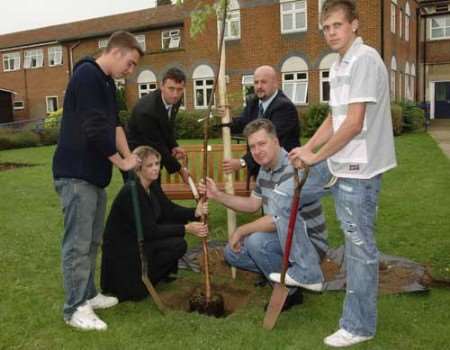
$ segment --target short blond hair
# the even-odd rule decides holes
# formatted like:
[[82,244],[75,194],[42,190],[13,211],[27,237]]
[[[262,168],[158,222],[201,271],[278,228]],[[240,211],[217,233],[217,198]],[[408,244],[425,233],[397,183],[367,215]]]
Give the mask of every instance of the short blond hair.
[[322,23],[329,14],[338,10],[343,10],[346,18],[350,23],[354,20],[359,18],[359,16],[356,8],[356,4],[354,0],[326,0],[322,6],[321,15],[321,21]]
[[[155,149],[149,146],[143,145],[144,146],[139,146],[135,149],[134,149],[132,153],[140,158],[142,162],[141,164],[146,160],[149,156],[155,156],[159,162],[161,159],[161,154]],[[136,173],[140,172],[141,168],[141,165],[140,165],[135,168]]]

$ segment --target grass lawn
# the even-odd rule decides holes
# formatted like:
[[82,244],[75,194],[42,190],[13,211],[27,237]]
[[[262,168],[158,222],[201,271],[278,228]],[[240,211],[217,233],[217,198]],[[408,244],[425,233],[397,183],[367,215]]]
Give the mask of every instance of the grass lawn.
[[[270,293],[267,288],[257,292],[257,300],[227,318],[218,319],[176,311],[162,317],[150,299],[135,304],[128,302],[98,313],[109,325],[108,332],[80,332],[65,325],[62,320],[63,289],[60,268],[60,245],[62,226],[62,217],[59,202],[52,185],[51,168],[52,146],[0,152],[0,162],[21,162],[37,164],[37,166],[0,172],[0,349],[236,349],[326,349],[321,340],[336,329],[341,310],[344,293],[306,294],[304,305],[282,314],[275,329],[270,332],[262,330],[263,311],[262,306]],[[377,227],[377,239],[380,250],[391,255],[400,255],[430,266],[435,277],[450,279],[450,241],[449,237],[450,217],[450,162],[426,133],[406,135],[396,138],[399,166],[384,176]],[[429,294],[413,295],[383,296],[379,298],[378,334],[374,340],[353,349],[448,349],[450,345],[450,294],[448,289],[433,289]],[[337,225],[331,200],[327,197],[324,201],[331,245],[336,247],[343,242]],[[212,239],[225,239],[225,211],[217,206],[211,205]],[[112,184],[108,189],[110,203],[120,187],[121,178],[116,171]],[[183,272],[182,277],[189,277],[190,272]],[[249,219],[239,215],[239,221]]]

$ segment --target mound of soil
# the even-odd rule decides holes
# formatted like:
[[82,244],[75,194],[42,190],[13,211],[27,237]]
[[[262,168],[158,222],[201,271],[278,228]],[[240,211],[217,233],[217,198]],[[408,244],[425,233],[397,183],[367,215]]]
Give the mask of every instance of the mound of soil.
[[14,170],[15,169],[23,167],[31,167],[37,165],[35,164],[20,163],[8,162],[0,162],[0,171]]

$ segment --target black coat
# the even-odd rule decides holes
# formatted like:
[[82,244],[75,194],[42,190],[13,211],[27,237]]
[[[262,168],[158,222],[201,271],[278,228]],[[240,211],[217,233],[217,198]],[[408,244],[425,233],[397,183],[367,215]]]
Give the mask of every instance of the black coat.
[[170,174],[179,171],[181,167],[178,161],[171,154],[171,149],[178,146],[175,135],[175,120],[179,107],[179,103],[172,106],[170,119],[161,96],[161,91],[158,89],[142,97],[137,103],[133,109],[132,114],[127,127],[127,138],[131,150],[141,145],[147,145],[156,149],[162,156],[161,162]]
[[[263,117],[270,120],[275,126],[278,138],[281,146],[288,151],[300,145],[300,126],[297,109],[290,99],[280,90],[265,111]],[[251,95],[246,102],[246,106],[240,116],[232,119],[231,133],[242,133],[246,125],[252,121],[258,118],[259,100],[256,95]],[[250,152],[243,156],[245,160],[250,174],[255,176],[258,172],[260,166],[254,162]]]
[[[130,184],[126,182],[113,202],[106,224],[103,241],[103,249],[101,273],[101,287],[104,292],[115,295],[121,300],[137,300],[145,297],[147,293],[141,279],[141,269],[135,224]],[[149,276],[154,284],[172,272],[176,271],[177,261],[185,253],[187,246],[184,237],[185,233],[184,224],[195,219],[195,210],[177,205],[169,200],[163,192],[159,184],[155,181],[150,187],[150,195],[138,184],[138,192],[144,236],[144,250],[149,262]]]

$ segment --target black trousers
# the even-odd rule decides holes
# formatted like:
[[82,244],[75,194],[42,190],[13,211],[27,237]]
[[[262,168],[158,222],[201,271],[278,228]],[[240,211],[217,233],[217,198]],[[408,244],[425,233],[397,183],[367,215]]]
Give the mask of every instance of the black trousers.
[[[120,301],[133,300],[141,300],[149,295],[141,279],[141,263],[136,242],[136,249],[126,254],[122,251],[116,254],[104,249],[102,257],[101,278],[101,288],[104,293],[116,296]],[[187,249],[187,244],[184,237],[170,237],[163,239],[144,244],[144,251],[147,257],[148,263],[148,277],[154,285],[172,273],[176,273],[177,269],[178,261],[185,253]]]

